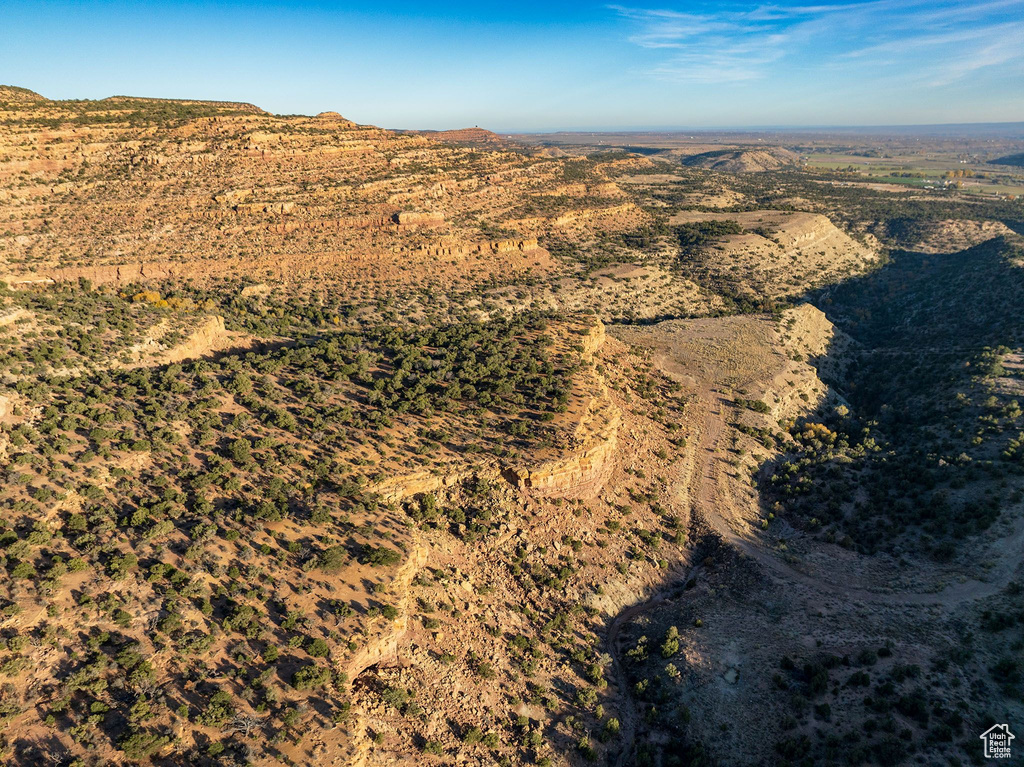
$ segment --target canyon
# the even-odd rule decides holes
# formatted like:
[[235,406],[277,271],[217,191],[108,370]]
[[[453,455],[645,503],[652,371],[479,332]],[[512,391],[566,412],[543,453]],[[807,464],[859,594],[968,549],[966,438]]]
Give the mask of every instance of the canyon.
[[986,717],[1019,721],[1021,488],[1021,220],[1016,203],[948,189],[901,189],[807,166],[805,148],[847,147],[824,135],[766,145],[759,135],[498,135],[483,129],[392,132],[329,112],[284,117],[242,102],[121,98],[61,101],[0,86],[0,530],[0,753],[5,764],[581,765],[966,763]]

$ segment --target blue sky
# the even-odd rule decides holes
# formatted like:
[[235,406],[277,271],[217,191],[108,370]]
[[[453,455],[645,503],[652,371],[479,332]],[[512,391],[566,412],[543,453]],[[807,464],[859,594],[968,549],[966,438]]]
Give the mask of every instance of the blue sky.
[[502,131],[522,130],[919,124],[1024,120],[1024,0],[871,0],[867,2],[773,3],[642,2],[619,4],[580,2],[339,2],[300,0],[269,2],[87,1],[1,0],[0,11],[0,82],[32,88],[52,98],[99,98],[114,94],[246,100],[278,113],[312,113],[334,109],[355,120],[391,127],[445,128],[478,125]]

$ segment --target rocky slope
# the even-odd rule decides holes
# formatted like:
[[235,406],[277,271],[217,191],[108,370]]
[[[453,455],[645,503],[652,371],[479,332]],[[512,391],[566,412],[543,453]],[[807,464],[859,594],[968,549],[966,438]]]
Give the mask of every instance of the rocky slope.
[[[227,276],[283,279],[324,276],[357,282],[410,282],[440,254],[450,267],[436,276],[468,282],[501,273],[506,265],[501,241],[534,238],[550,230],[623,215],[626,211],[612,199],[565,211],[563,198],[539,196],[564,172],[561,164],[506,151],[479,153],[420,134],[393,132],[356,124],[333,112],[311,117],[277,117],[245,104],[116,98],[93,102],[65,102],[28,98],[18,90],[18,100],[1,102],[6,127],[0,133],[0,186],[5,203],[0,222],[0,271],[9,283],[85,277],[96,283],[150,281],[187,276],[204,279]],[[525,204],[546,211],[527,225],[516,223]],[[542,274],[550,268],[540,253],[521,267]],[[591,186],[598,191],[607,180],[595,174]],[[500,229],[505,236],[487,236]],[[413,269],[402,268],[412,258]]]
[[1014,232],[1001,222],[993,221],[945,220],[922,224],[923,231],[915,242],[909,244],[909,249],[927,253],[952,253],[968,249],[996,237],[1015,236]]
[[706,275],[704,284],[712,285],[741,297],[798,297],[811,289],[868,271],[880,261],[880,254],[877,249],[850,236],[824,215],[806,212],[765,210],[733,213],[711,213],[688,211],[676,215],[670,220],[675,224],[696,225],[718,222],[734,223],[742,232],[722,236],[716,244],[690,256],[691,263]]
[[[1013,684],[987,676],[996,667],[1011,675],[1020,629],[991,616],[1019,613],[1019,590],[1011,589],[1024,529],[1007,510],[950,563],[862,554],[924,495],[867,503],[881,484],[860,479],[865,457],[888,469],[911,455],[936,466],[894,482],[947,483],[952,499],[974,493],[962,516],[928,509],[921,550],[944,551],[931,536],[951,521],[968,529],[1016,490],[1021,354],[996,334],[1014,326],[1018,253],[993,215],[964,223],[965,209],[944,192],[934,228],[901,226],[893,198],[865,197],[839,179],[764,170],[795,159],[773,150],[692,144],[643,156],[583,144],[545,156],[506,146],[485,131],[395,132],[357,124],[337,112],[281,117],[245,104],[129,98],[60,102],[8,87],[0,95],[0,556],[0,762],[13,765],[468,765],[699,764],[728,737],[727,758],[753,764],[825,763],[837,757],[829,722],[863,763],[895,763],[890,736],[906,737],[926,762],[963,763],[945,744],[973,727],[963,714],[996,699],[1013,722]],[[911,380],[946,387],[935,406],[853,412],[873,390]],[[882,454],[878,422],[911,439],[920,418],[935,418],[934,449]],[[891,229],[941,253],[981,238],[986,245],[945,258],[894,252],[883,270],[879,237]],[[798,495],[823,493],[804,520],[773,495],[776,470]],[[843,507],[874,524],[858,540],[831,526]],[[870,372],[904,338],[920,358]],[[937,333],[975,333],[962,349]],[[911,343],[923,333],[939,339],[924,349]]]
[[778,147],[767,147],[758,149],[716,150],[682,157],[681,162],[684,166],[701,168],[728,173],[746,173],[770,171],[793,165],[799,160],[799,156],[788,150]]

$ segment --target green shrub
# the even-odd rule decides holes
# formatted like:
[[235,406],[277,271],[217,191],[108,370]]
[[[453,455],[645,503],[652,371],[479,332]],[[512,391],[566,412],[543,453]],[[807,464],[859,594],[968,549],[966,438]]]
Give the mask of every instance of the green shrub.
[[303,667],[296,671],[292,680],[292,685],[296,690],[303,691],[322,687],[330,681],[331,677],[330,669],[325,667],[311,664]]

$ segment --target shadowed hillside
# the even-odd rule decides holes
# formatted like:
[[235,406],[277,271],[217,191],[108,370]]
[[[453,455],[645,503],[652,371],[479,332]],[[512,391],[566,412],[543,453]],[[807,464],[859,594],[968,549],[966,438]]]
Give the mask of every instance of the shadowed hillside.
[[774,470],[769,480],[772,497],[812,532],[862,551],[886,550],[924,552],[943,560],[953,557],[963,536],[984,531],[996,518],[1007,493],[995,491],[995,486],[1020,470],[1018,431],[1022,425],[1018,399],[1023,391],[1017,363],[1024,308],[1018,245],[1002,237],[959,253],[937,255],[897,252],[884,268],[826,291],[818,299],[832,321],[856,341],[845,379],[834,383],[846,396],[851,406],[794,422],[790,430],[801,450]]

